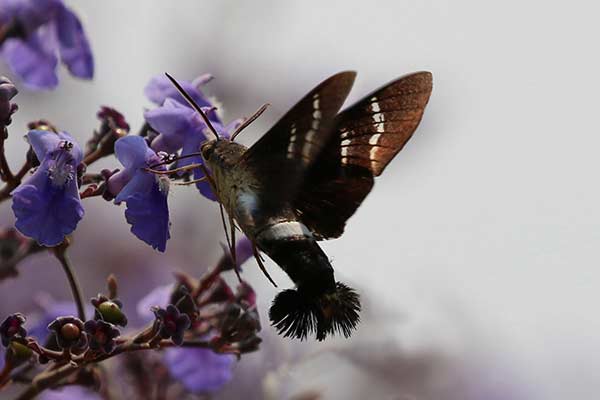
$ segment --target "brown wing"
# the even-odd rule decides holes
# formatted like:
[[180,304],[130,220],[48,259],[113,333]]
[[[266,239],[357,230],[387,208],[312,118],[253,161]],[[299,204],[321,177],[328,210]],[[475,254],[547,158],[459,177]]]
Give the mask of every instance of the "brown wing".
[[334,133],[308,174],[301,191],[295,201],[295,206],[303,221],[317,237],[322,239],[339,237],[343,232],[346,221],[351,217],[372,188],[375,176],[379,176],[397,153],[402,149],[417,127],[421,119],[432,90],[432,75],[428,72],[417,72],[398,79],[372,93],[338,115],[333,129]]
[[322,151],[332,134],[331,127],[338,112],[346,98],[351,88],[355,78],[355,72],[347,71],[336,74],[324,81],[311,91],[290,110],[260,139],[245,153],[241,161],[244,168],[251,168],[255,174],[261,181],[266,182],[264,189],[269,192],[267,197],[275,204],[281,204],[287,199],[293,198],[299,189],[308,168]]

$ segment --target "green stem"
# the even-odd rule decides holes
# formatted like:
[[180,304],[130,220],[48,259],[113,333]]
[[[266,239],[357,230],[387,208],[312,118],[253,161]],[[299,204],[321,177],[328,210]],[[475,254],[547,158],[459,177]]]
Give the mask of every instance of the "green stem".
[[83,300],[82,292],[75,275],[72,266],[68,257],[66,253],[66,248],[64,249],[56,250],[55,253],[56,257],[60,262],[67,277],[71,290],[73,297],[77,307],[78,314],[78,318],[83,321],[86,321],[85,310]]

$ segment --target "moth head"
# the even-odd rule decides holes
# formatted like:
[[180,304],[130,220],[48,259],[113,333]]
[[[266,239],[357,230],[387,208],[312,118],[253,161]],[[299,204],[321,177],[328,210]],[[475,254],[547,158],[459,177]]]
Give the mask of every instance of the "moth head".
[[269,312],[270,320],[279,333],[286,337],[293,337],[303,340],[315,332],[317,340],[322,341],[329,335],[342,334],[349,338],[359,321],[359,312],[361,307],[358,294],[351,288],[342,283],[337,282],[334,290],[320,295],[309,294],[301,289],[290,289],[279,293],[275,298]]

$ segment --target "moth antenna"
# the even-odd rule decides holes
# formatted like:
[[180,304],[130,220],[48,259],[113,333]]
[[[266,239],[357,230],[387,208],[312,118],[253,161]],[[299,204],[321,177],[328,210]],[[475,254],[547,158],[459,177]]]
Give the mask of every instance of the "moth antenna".
[[217,141],[221,139],[220,138],[216,130],[210,121],[206,114],[195,102],[192,98],[174,78],[170,74],[165,72],[165,74],[172,83],[184,98],[190,105],[193,108],[198,112],[212,133],[215,137]]
[[250,117],[244,120],[238,127],[231,136],[231,141],[234,141],[237,136],[248,126],[264,113],[264,112],[270,105],[269,103],[265,103]]

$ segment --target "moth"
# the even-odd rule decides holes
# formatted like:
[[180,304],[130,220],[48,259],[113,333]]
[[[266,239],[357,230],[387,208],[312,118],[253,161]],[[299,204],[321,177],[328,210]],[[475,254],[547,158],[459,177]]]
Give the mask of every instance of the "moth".
[[[346,222],[355,212],[374,185],[374,180],[408,141],[420,122],[432,90],[432,73],[416,72],[397,79],[366,96],[353,105],[339,112],[354,82],[355,72],[347,71],[333,75],[309,92],[249,149],[237,142],[217,136],[202,145],[200,151],[205,163],[205,174],[230,220],[231,234],[230,249],[235,260],[235,224],[253,242],[256,260],[266,274],[260,253],[265,253],[284,270],[295,284],[295,288],[282,291],[275,297],[269,312],[270,320],[279,333],[287,337],[303,339],[314,333],[319,341],[336,332],[349,337],[359,322],[360,300],[355,290],[335,280],[333,266],[317,242],[342,236]],[[209,126],[209,121],[201,110],[195,106]],[[177,82],[169,76],[177,87]]]

